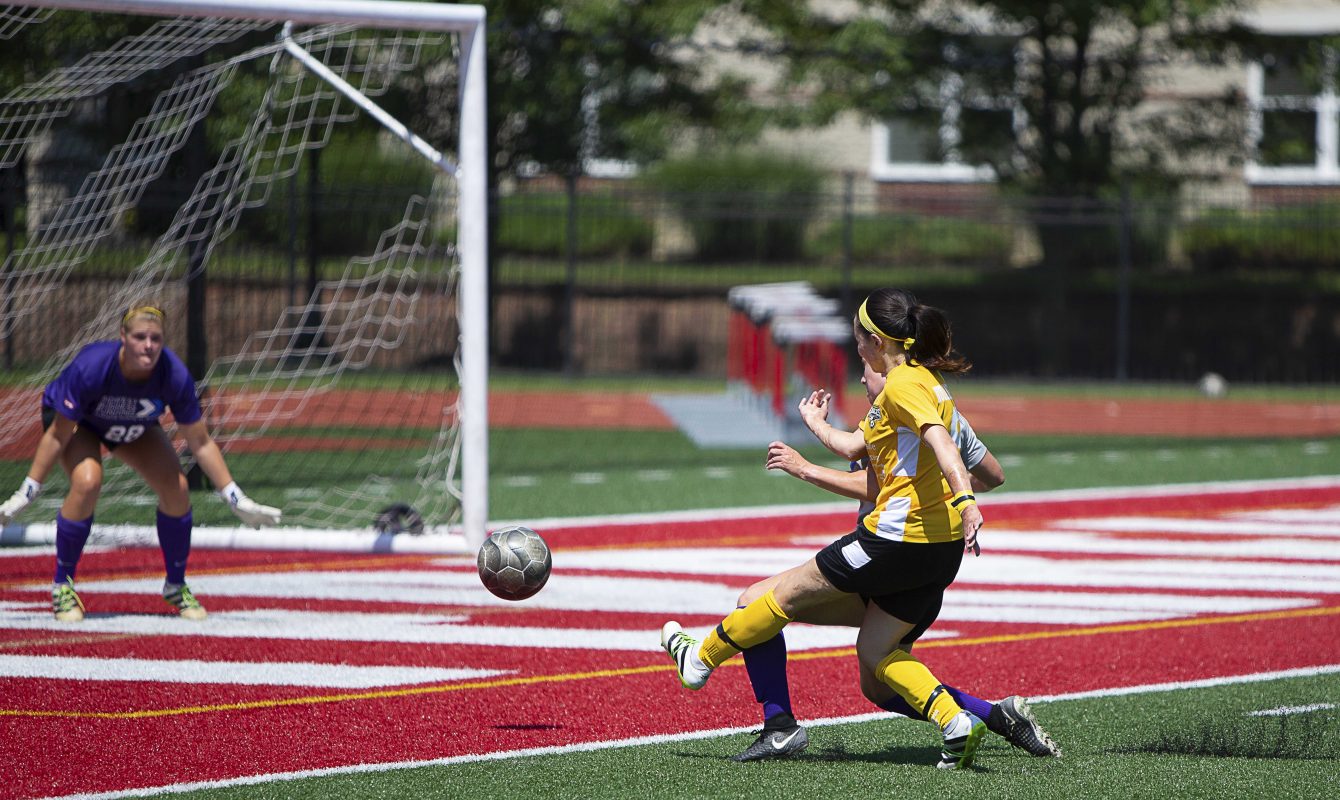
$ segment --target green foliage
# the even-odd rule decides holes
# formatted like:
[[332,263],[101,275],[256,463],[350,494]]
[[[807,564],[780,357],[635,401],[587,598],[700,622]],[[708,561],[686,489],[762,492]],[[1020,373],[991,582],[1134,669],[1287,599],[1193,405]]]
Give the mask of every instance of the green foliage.
[[[504,174],[527,162],[561,175],[581,166],[587,157],[620,159],[646,163],[659,157],[688,130],[711,131],[714,136],[747,139],[758,131],[760,118],[738,76],[708,68],[711,61],[698,52],[686,56],[690,37],[707,16],[720,10],[717,0],[644,0],[640,2],[560,2],[556,0],[502,0],[488,4],[488,107],[493,169]],[[797,0],[775,0],[778,6],[794,6]]]
[[[1240,54],[1236,41],[1222,36],[1225,14],[1238,0],[1205,0],[1187,5],[1106,0],[1099,2],[1038,3],[1031,0],[990,0],[971,4],[1000,36],[969,32],[958,13],[926,13],[923,0],[860,0],[856,7],[812,3],[807,14],[765,16],[777,38],[788,41],[785,86],[819,99],[791,117],[798,123],[813,124],[853,111],[873,120],[907,120],[941,147],[952,144],[963,164],[992,166],[1002,186],[1035,197],[1099,199],[1133,175],[1168,173],[1203,160],[1242,157],[1240,100],[1229,95],[1150,109],[1147,87],[1160,78],[1148,53],[1175,60],[1190,57],[1231,61]],[[1047,262],[1064,266],[1076,253],[1066,251],[1070,237],[1038,231]],[[959,114],[945,114],[951,98]],[[941,137],[941,131],[951,128],[957,137]]]
[[[955,265],[1000,265],[1008,263],[1013,235],[1010,226],[949,217],[925,217],[906,215],[856,216],[851,222],[851,253],[854,263],[895,263],[920,266]],[[842,258],[845,222],[838,220],[823,229],[810,243],[808,248],[811,255],[830,262]]]
[[[344,256],[372,253],[381,234],[401,221],[406,210],[401,200],[413,192],[426,197],[432,185],[433,168],[427,161],[403,148],[383,149],[372,131],[341,131],[316,156],[317,194],[316,251],[319,255]],[[302,158],[297,175],[275,187],[270,204],[242,216],[238,231],[245,241],[255,244],[283,247],[289,242],[291,224],[296,234],[299,252],[307,253],[309,182],[313,167],[311,155]],[[290,219],[290,209],[297,209],[297,220]],[[292,191],[298,195],[291,202],[285,195]],[[388,204],[386,197],[397,197],[395,204]]]
[[697,258],[712,261],[755,260],[769,262],[796,260],[803,255],[806,229],[818,203],[823,174],[819,169],[798,159],[765,153],[732,152],[665,160],[648,171],[647,184],[666,195],[693,234]]
[[[528,193],[507,196],[500,199],[498,251],[505,254],[561,258],[567,255],[569,214],[568,197],[560,193]],[[653,235],[652,223],[636,213],[627,202],[608,194],[580,194],[577,203],[577,233],[576,254],[581,257],[621,258],[646,256],[650,252]]]
[[1220,272],[1266,268],[1279,269],[1332,270],[1340,266],[1340,204],[1277,208],[1258,211],[1241,211],[1233,209],[1214,209],[1204,214],[1185,227],[1181,234],[1182,249],[1197,270]]

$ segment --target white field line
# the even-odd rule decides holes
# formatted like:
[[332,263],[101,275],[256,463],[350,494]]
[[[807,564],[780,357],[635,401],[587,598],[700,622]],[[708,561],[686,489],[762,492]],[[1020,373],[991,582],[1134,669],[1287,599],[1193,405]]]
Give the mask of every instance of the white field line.
[[[464,553],[468,550],[458,530],[434,530],[431,534],[417,537],[378,535],[370,531],[331,530],[321,531],[284,527],[254,531],[240,527],[201,527],[193,531],[193,545],[203,548],[327,550],[345,552],[367,552]],[[1151,486],[1024,492],[1003,491],[978,498],[983,506],[1022,503],[1055,503],[1084,500],[1107,500],[1216,494],[1238,494],[1300,488],[1322,489],[1340,487],[1340,475],[1300,478],[1192,483]],[[852,514],[853,501],[830,502],[596,516],[501,520],[486,523],[491,530],[516,523],[542,531],[603,526],[777,518],[795,516]],[[156,533],[151,526],[121,525],[99,526],[95,528],[91,544],[157,546]],[[12,523],[0,530],[0,545],[50,545],[54,543],[54,523],[21,524]]]
[[1335,709],[1336,705],[1332,703],[1318,703],[1301,706],[1292,706],[1280,707],[1249,712],[1248,716],[1260,717],[1273,716],[1286,716],[1313,712],[1314,711]]
[[506,670],[385,666],[366,666],[301,662],[255,662],[73,657],[63,656],[29,656],[0,654],[0,677],[47,678],[64,680],[145,682],[263,686],[297,686],[350,689],[363,689],[489,678],[513,672]]
[[[1340,476],[1316,476],[1299,478],[1188,483],[1138,487],[1122,487],[1025,492],[1002,491],[978,497],[980,505],[1088,500],[1107,500],[1215,494],[1237,494],[1285,489],[1323,489],[1340,487]],[[490,527],[500,527],[507,524],[523,524],[538,530],[609,525],[642,524],[664,522],[684,522],[845,513],[853,513],[854,501],[836,501],[821,503],[781,505],[579,517],[562,517],[490,522]]]
[[[249,776],[239,778],[99,793],[64,796],[84,800],[107,800],[183,793],[204,790],[339,775],[376,773],[428,766],[445,766],[537,756],[555,755],[713,738],[751,732],[757,725],[595,742],[461,756],[439,759],[378,764],[365,764]],[[1303,668],[1197,680],[1087,691],[1030,698],[1032,704],[1148,693],[1156,693],[1340,673],[1340,663]],[[886,711],[806,721],[806,725],[815,727],[858,723],[891,717]]]

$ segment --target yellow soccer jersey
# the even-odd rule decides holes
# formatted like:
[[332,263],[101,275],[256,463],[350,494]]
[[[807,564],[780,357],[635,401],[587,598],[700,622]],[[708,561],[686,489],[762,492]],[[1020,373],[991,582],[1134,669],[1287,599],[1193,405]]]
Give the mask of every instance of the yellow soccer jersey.
[[947,502],[952,494],[932,449],[921,440],[920,431],[924,424],[940,424],[949,429],[955,410],[952,397],[938,374],[918,365],[904,364],[889,371],[885,387],[860,425],[871,463],[881,487],[875,507],[863,520],[866,529],[881,537],[912,543],[930,543],[956,540],[963,537],[961,517]]

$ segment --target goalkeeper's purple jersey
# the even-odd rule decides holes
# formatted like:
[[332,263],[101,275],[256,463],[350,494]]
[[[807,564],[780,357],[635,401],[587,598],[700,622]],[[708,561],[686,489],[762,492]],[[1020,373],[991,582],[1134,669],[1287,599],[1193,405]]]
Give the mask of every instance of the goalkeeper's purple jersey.
[[164,410],[170,408],[178,424],[190,424],[201,419],[202,414],[194,382],[185,365],[170,349],[164,347],[154,370],[146,381],[130,382],[123,376],[118,361],[120,340],[93,342],[82,349],[43,393],[42,405],[114,442],[128,442],[137,438],[150,426],[157,425]]

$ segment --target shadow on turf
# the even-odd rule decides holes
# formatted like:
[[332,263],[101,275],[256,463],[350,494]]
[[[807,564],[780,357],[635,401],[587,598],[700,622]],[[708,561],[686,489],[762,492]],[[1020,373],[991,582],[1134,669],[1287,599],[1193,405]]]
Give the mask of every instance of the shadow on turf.
[[1114,748],[1109,752],[1129,754],[1182,755],[1216,758],[1237,758],[1299,760],[1340,760],[1340,718],[1332,713],[1253,719],[1228,719],[1204,721],[1188,728],[1162,731],[1153,739],[1130,747]]
[[[819,748],[811,747],[799,754],[782,759],[769,759],[758,762],[744,762],[748,764],[754,763],[803,762],[843,762],[873,764],[897,764],[911,766],[933,766],[938,762],[939,750],[933,747],[908,747],[898,746],[877,752],[859,752],[849,751],[841,742]],[[681,751],[675,755],[685,758],[719,761],[724,760],[720,755],[697,752]],[[742,751],[748,744],[747,742],[739,747]]]

